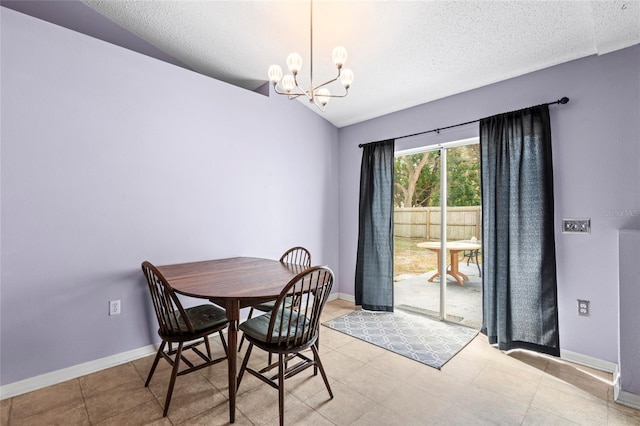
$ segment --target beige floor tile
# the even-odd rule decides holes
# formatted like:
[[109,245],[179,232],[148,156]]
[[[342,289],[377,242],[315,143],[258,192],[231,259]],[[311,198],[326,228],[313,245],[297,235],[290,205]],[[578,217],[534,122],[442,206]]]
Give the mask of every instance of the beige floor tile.
[[[155,371],[148,388],[154,396],[163,402],[167,392],[171,377],[171,370]],[[177,377],[174,385],[173,396],[181,392],[182,388],[193,386],[195,383],[207,379],[198,371],[197,371]],[[140,385],[144,388],[144,382]]]
[[486,367],[471,383],[481,389],[489,390],[521,403],[529,404],[533,398],[538,388],[539,378],[534,381],[530,381],[522,378],[518,375]]
[[[609,409],[612,410],[610,409],[616,410],[629,415],[639,417],[640,419],[640,410],[621,404],[617,403],[613,401],[613,397],[607,404]],[[640,424],[640,421],[638,421],[638,424]]]
[[627,410],[620,410],[613,406],[609,405],[607,415],[608,413],[608,425],[640,425],[640,411],[631,409]]
[[498,423],[495,423],[477,416],[474,413],[461,409],[447,411],[440,419],[430,424],[437,426],[494,426]]
[[[191,426],[216,426],[229,424],[229,418],[230,414],[228,401],[223,401],[212,408],[196,416],[186,420],[178,425]],[[236,410],[234,425],[241,426],[250,426],[254,424],[239,410]]]
[[565,418],[561,417],[549,412],[534,407],[530,407],[522,423],[523,426],[563,426],[580,425],[577,423],[572,422]]
[[1,400],[0,403],[0,426],[7,426],[9,422],[9,418],[11,407],[12,400],[10,397],[9,399]]
[[[142,380],[146,381],[148,375],[154,359],[155,358],[155,354],[134,360],[130,363],[135,369]],[[156,375],[169,374],[171,373],[163,373],[163,371],[171,371],[171,365],[164,360],[160,359],[154,373],[154,378]]]
[[522,363],[530,366],[540,371],[541,373],[545,371],[549,362],[548,357],[530,351],[520,350],[509,351],[508,356]]
[[86,408],[91,422],[96,423],[117,415],[122,412],[138,406],[144,403],[154,400],[153,394],[137,380],[114,387],[110,383],[107,389],[101,391],[97,388],[94,388],[90,396],[85,397]]
[[419,370],[404,382],[422,390],[442,401],[449,403],[455,402],[459,400],[459,396],[463,389],[470,384],[461,381],[456,378],[449,375],[445,374],[438,370],[425,366],[423,369]]
[[365,363],[376,358],[386,352],[388,350],[362,340],[351,338],[350,342],[335,349],[336,351],[347,355]]
[[438,421],[452,406],[443,400],[423,390],[410,385],[405,384],[396,389],[381,401],[381,405],[400,415],[405,417],[410,420],[420,419],[425,424],[430,424]]
[[354,358],[337,351],[333,351],[322,355],[321,360],[327,375],[332,378],[337,379],[365,365],[365,363]]
[[546,386],[551,387],[564,392],[571,393],[587,398],[599,399],[603,402],[607,402],[612,400],[612,396],[613,386],[605,383],[598,379],[581,376],[571,375],[564,375],[564,377],[557,377],[546,373],[542,378],[540,384]]
[[[93,424],[101,426],[119,426],[123,425],[132,426],[139,426],[151,424],[158,422],[162,423],[163,417],[163,408],[157,400],[152,400],[127,410],[123,410],[114,416]],[[169,420],[167,418],[165,423],[170,424]]]
[[[227,401],[227,398],[221,393],[207,380],[202,376],[194,373],[187,376],[193,376],[196,380],[187,386],[181,386],[178,392],[174,391],[168,412],[168,416],[174,425],[196,416],[209,410],[217,405]],[[164,396],[159,400],[164,408]]]
[[54,425],[89,425],[90,423],[84,403],[80,400],[76,400],[71,402],[56,406],[45,411],[41,411],[36,414],[27,417],[15,418],[11,417],[9,424],[13,426]]
[[325,326],[321,326],[320,333],[320,350],[322,351],[326,348],[335,350],[340,347],[350,343],[355,339],[347,335],[347,334],[337,331]]
[[408,426],[419,426],[427,424],[424,420],[414,419],[410,419],[381,405],[376,404],[362,416],[353,423],[353,425],[362,426],[369,426],[373,425],[380,426],[395,426],[399,425]]
[[373,400],[339,382],[334,382],[332,385],[334,395],[334,399],[329,399],[328,395],[320,392],[303,402],[336,425],[351,425],[359,418],[370,410],[376,404]]
[[[278,394],[278,390],[270,386],[265,383],[261,383],[260,385],[238,395],[236,401],[237,409],[241,411],[252,423],[261,425],[269,422],[274,419],[277,419],[279,414]],[[284,404],[285,410],[289,410],[302,402],[296,396],[286,391],[286,381],[285,384],[285,389]]]
[[[285,408],[284,419],[285,425],[316,426],[333,426],[333,423],[304,403],[294,405],[290,410]],[[279,416],[266,423],[267,426],[275,426],[279,425]]]
[[537,368],[508,355],[495,350],[500,353],[488,361],[486,368],[487,369],[503,372],[517,377],[520,379],[532,382],[539,383],[545,373],[543,369]]
[[[290,378],[286,379],[285,386],[286,391],[294,395],[299,399],[303,401],[313,396],[318,393],[323,392],[328,398],[329,394],[323,379],[319,370],[316,376],[313,376],[313,367],[311,367]],[[335,381],[332,377],[328,376],[329,385]]]
[[453,405],[460,409],[491,422],[501,425],[509,425],[520,424],[524,418],[529,407],[529,403],[522,402],[491,390],[472,384],[461,391],[458,399]]
[[144,383],[134,366],[130,363],[126,363],[121,365],[107,369],[78,378],[84,397],[90,397],[96,393],[101,393],[108,389],[117,387],[121,385],[133,382],[144,385]]
[[31,416],[54,409],[61,406],[75,406],[78,402],[82,403],[83,399],[81,389],[78,380],[74,379],[55,385],[12,398],[11,409],[11,421]]
[[550,362],[546,371],[547,374],[561,380],[561,382],[574,386],[588,394],[598,398],[604,401],[608,401],[613,388],[612,378],[607,373],[601,374],[595,374],[593,369],[562,362],[561,360],[556,362]]
[[539,388],[531,403],[531,406],[549,412],[573,422],[585,425],[599,425],[606,424],[607,420],[607,403],[589,395],[586,396],[577,389],[552,387],[541,383]]
[[338,299],[327,303],[324,308],[321,317],[321,321],[324,322],[347,314],[355,310],[359,310],[359,307],[357,307],[351,302],[346,301]]
[[368,365],[363,366],[363,367],[343,376],[339,377],[339,381],[354,390],[365,395],[369,398],[379,403],[387,399],[389,395],[395,392],[400,388],[405,386],[405,382],[384,373],[379,370]]
[[390,351],[386,350],[379,356],[371,360],[366,364],[371,367],[375,368],[387,375],[391,376],[403,381],[407,381],[419,371],[424,365],[416,361],[403,356],[400,356]]

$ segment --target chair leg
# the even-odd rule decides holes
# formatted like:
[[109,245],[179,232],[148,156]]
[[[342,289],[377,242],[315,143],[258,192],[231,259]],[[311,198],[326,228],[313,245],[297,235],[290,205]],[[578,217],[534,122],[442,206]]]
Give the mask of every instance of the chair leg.
[[[240,352],[242,348],[245,339],[244,332],[241,338],[240,343],[238,347],[238,352]],[[247,320],[251,319],[252,318],[253,308],[254,307],[251,307],[248,315]]]
[[318,367],[321,373],[323,380],[328,391],[331,399],[333,398],[333,394],[327,377],[319,357],[318,351],[315,345],[312,345],[311,348],[313,352],[314,356],[314,360]]
[[220,339],[223,346],[224,351],[226,356],[228,357],[229,353],[228,351],[228,347],[226,341],[222,332],[222,329],[219,333]]
[[162,356],[162,352],[167,342],[163,340],[157,352],[153,363],[145,383],[145,387],[148,387],[149,384],[157,366],[160,358]]
[[[314,376],[317,376],[318,369],[317,364],[317,362],[314,366]],[[319,353],[319,334],[315,344],[316,348],[318,351]]]
[[167,416],[168,410],[172,395],[173,390],[179,367],[180,360],[182,355],[183,343],[184,342],[180,342],[176,351],[175,358],[170,381],[165,401],[165,405],[163,414],[163,418]]
[[[284,426],[284,368],[284,363],[286,356],[281,353],[277,355],[279,359],[278,372],[278,381],[279,403],[279,422],[280,426]],[[268,354],[271,355],[271,353]]]
[[475,258],[476,264],[478,268],[479,272],[479,276],[480,278],[482,277],[482,273],[481,268],[479,264],[478,255],[479,257],[478,251],[476,251],[475,254]]
[[236,387],[236,393],[238,392],[239,386],[240,384],[245,371],[253,348],[253,344],[251,343],[250,343],[246,353],[238,375]]
[[210,345],[209,338],[210,337],[206,336],[203,338],[207,350],[207,354],[210,361],[212,359],[211,354],[211,350]]

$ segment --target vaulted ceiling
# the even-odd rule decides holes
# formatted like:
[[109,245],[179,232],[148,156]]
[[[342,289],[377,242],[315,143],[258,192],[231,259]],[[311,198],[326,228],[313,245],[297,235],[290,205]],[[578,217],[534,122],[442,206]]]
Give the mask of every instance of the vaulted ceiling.
[[[313,5],[313,62],[314,84],[335,77],[331,54],[333,47],[343,45],[350,54],[345,66],[353,70],[355,78],[347,98],[330,100],[324,113],[309,105],[338,128],[589,55],[602,54],[640,43],[640,0],[577,1],[573,0],[465,1],[344,1],[314,0]],[[310,3],[306,1],[151,1],[131,0],[15,1],[1,0],[2,5],[175,64],[249,90],[256,90],[267,82],[267,68],[274,62],[286,70],[286,56],[293,51],[300,53],[305,61],[300,76],[303,87],[309,85],[310,21]],[[333,92],[340,92],[341,86],[330,86]]]

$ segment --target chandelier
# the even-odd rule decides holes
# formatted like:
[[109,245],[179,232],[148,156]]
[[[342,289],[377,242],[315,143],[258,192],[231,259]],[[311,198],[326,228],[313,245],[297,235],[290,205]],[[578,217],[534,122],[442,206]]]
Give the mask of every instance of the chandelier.
[[[269,79],[273,85],[276,93],[282,95],[287,95],[289,99],[295,99],[299,97],[304,96],[322,111],[324,111],[327,104],[331,98],[341,98],[347,96],[348,90],[354,79],[354,73],[349,69],[343,68],[348,56],[345,47],[339,46],[334,48],[332,54],[333,62],[337,69],[337,74],[334,78],[315,86],[313,84],[313,1],[311,0],[310,9],[310,81],[308,90],[304,90],[300,85],[298,79],[298,75],[302,67],[303,59],[298,53],[292,53],[287,56],[287,66],[291,74],[284,75],[281,67],[277,65],[271,65],[268,70]],[[344,93],[340,94],[332,94],[326,86],[338,80],[339,79],[344,89]]]

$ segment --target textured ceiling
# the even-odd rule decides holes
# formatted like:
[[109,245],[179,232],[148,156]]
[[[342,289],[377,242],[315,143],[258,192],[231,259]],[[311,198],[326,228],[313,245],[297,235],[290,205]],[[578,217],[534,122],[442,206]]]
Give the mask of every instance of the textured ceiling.
[[[331,61],[332,48],[341,44],[350,52],[346,66],[355,72],[355,80],[346,99],[332,99],[322,115],[336,126],[341,127],[589,55],[605,53],[640,43],[640,0],[579,1],[574,0],[466,1],[331,1],[315,0],[313,25],[314,83],[331,79],[336,73]],[[145,1],[83,0],[83,4],[102,15],[192,70],[253,91],[267,81],[266,70],[274,62],[286,69],[285,59],[289,52],[298,51],[305,61],[299,79],[309,85],[309,1]],[[51,1],[38,3],[76,3]]]

